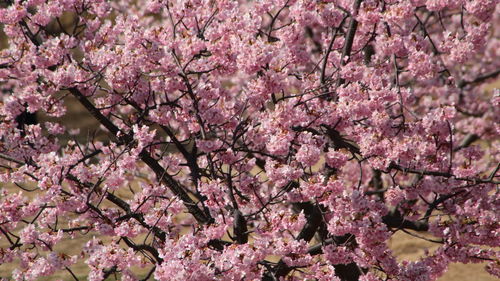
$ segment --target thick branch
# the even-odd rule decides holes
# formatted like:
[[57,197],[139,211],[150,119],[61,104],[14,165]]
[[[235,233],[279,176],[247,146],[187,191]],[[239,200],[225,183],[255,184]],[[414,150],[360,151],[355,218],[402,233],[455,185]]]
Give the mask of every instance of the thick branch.
[[[181,199],[188,210],[200,224],[209,224],[213,219],[209,214],[205,214],[189,196],[180,184],[166,172],[164,168],[153,158],[150,155],[147,151],[144,150],[139,154],[142,161],[148,165],[155,173],[159,181],[163,182],[173,193]],[[69,89],[69,90],[77,99],[89,112],[92,116],[100,122],[104,127],[110,131],[119,142],[127,143],[131,143],[134,138],[130,135],[124,134],[119,137],[120,129],[115,125],[96,108],[77,88],[74,87]]]
[[428,231],[429,227],[429,226],[426,222],[412,221],[406,220],[397,210],[393,210],[388,214],[387,215],[382,217],[383,222],[389,227],[396,228],[400,228],[409,229],[417,231]]
[[[342,66],[346,64],[348,58],[351,54],[352,48],[354,42],[354,38],[357,30],[358,24],[358,23],[355,17],[357,14],[359,10],[362,0],[355,0],[353,8],[353,14],[351,15],[351,19],[349,25],[347,34],[345,39],[345,43],[343,47],[341,60],[341,64]],[[339,86],[345,83],[344,79],[340,78],[338,82],[338,86]]]
[[[307,217],[307,221],[299,234],[296,238],[296,240],[301,240],[310,241],[314,236],[319,227],[322,222],[322,216],[321,211],[319,207],[314,205],[310,202],[305,202],[296,204],[299,209],[303,210]],[[275,267],[273,272],[269,272],[264,275],[263,281],[270,281],[274,279],[279,279],[285,276],[294,269],[290,267],[281,259]]]
[[480,139],[480,138],[478,135],[474,134],[468,134],[463,140],[460,144],[460,145],[454,148],[453,151],[454,152],[456,152],[464,148],[469,146],[474,142]]

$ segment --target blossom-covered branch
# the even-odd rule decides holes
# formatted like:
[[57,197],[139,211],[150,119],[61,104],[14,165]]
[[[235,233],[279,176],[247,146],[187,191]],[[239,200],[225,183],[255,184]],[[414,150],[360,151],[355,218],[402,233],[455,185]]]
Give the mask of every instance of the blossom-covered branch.
[[[196,0],[162,1],[17,0],[0,2],[0,20],[8,46],[0,51],[0,254],[1,264],[19,264],[10,275],[15,280],[33,280],[63,272],[75,280],[83,274],[93,281],[114,276],[126,280],[434,280],[445,274],[449,263],[485,262],[487,272],[500,277],[498,192],[500,161],[500,96],[486,86],[499,77],[500,15],[498,1],[482,0],[467,1],[297,0],[255,1]],[[397,232],[435,243],[438,248],[414,261],[400,261],[388,244]],[[77,250],[58,246],[75,237],[84,240]],[[85,264],[86,273],[75,272],[75,264]],[[75,111],[84,112],[73,120]]]

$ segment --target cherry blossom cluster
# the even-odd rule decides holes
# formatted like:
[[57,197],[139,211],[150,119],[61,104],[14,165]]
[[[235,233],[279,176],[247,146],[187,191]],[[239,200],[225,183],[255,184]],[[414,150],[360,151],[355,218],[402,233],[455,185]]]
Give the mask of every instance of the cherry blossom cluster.
[[[0,24],[8,44],[0,53],[0,263],[13,265],[13,280],[32,280],[65,272],[69,278],[98,281],[113,277],[123,280],[412,280],[435,280],[445,273],[450,263],[484,263],[486,271],[500,278],[500,172],[500,95],[488,86],[500,77],[500,6],[498,0],[260,0],[256,1],[202,0],[9,0],[0,2]],[[427,252],[417,260],[400,260],[389,246],[392,236],[399,233],[436,243],[436,250]],[[76,105],[86,112],[78,118],[95,121],[91,129],[69,119]],[[63,244],[78,237],[87,242],[71,253]],[[75,272],[76,264],[85,265],[87,272]]]

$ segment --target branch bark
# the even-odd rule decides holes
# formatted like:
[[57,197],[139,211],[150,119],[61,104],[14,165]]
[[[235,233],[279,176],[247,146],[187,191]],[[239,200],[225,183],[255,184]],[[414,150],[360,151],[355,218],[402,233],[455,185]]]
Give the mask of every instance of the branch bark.
[[[347,62],[347,58],[351,55],[352,47],[354,42],[354,38],[357,30],[358,25],[358,21],[355,18],[358,12],[361,5],[362,0],[356,0],[353,5],[353,14],[351,15],[351,19],[349,25],[348,31],[346,36],[345,43],[343,47],[341,61],[341,65],[344,66]],[[344,84],[345,83],[344,79],[340,78],[338,82],[338,86],[340,86]]]
[[[171,191],[183,201],[185,206],[200,224],[209,224],[214,220],[211,216],[202,211],[178,182],[166,172],[164,168],[146,151],[143,149],[139,155],[142,161],[152,169],[160,182],[164,183]],[[73,96],[82,104],[93,117],[97,120],[109,131],[114,135],[115,139],[122,143],[130,144],[133,140],[133,137],[128,134],[124,134],[118,136],[121,132],[119,128],[115,125],[106,117],[76,88],[74,87],[68,89]]]

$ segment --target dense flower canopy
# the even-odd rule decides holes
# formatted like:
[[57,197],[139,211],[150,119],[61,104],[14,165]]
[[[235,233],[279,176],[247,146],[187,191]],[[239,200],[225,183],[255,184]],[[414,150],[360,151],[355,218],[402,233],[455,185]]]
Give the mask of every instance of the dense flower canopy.
[[[4,183],[0,198],[0,264],[17,264],[11,275],[16,280],[34,280],[63,270],[78,280],[71,267],[83,260],[89,269],[88,280],[102,280],[114,275],[122,280],[386,280],[434,280],[446,272],[449,263],[484,262],[488,272],[500,277],[500,190],[500,92],[485,87],[500,76],[500,9],[499,0],[170,0],[26,0],[0,1],[0,18],[9,46],[0,51],[0,182]],[[416,261],[400,261],[387,245],[390,238],[399,231],[437,243],[438,247]],[[67,126],[68,103],[79,103],[101,126],[92,133]],[[88,235],[79,255],[68,256],[59,246],[69,239]]]

